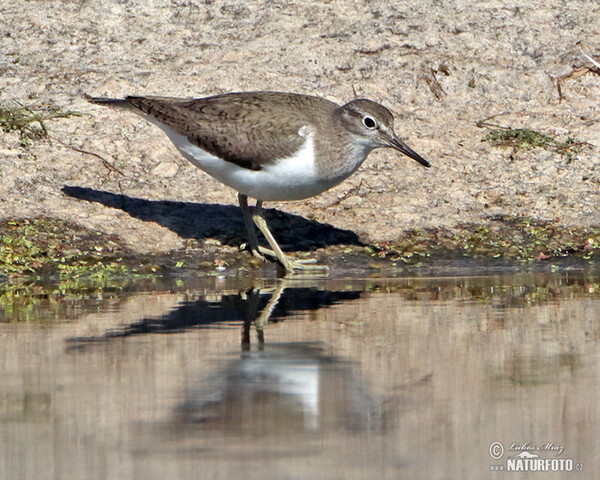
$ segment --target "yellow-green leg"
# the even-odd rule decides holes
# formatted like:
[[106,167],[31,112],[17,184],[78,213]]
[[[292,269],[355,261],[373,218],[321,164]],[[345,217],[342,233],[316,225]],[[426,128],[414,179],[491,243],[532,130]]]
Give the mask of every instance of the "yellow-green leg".
[[[247,202],[247,196],[240,194],[238,196],[249,238],[249,247],[253,255],[264,260],[265,255],[275,259],[285,268],[287,272],[292,273],[296,270],[327,272],[329,267],[315,264],[316,260],[312,259],[302,260],[284,254],[268,227],[263,215],[262,202],[258,200],[252,212],[250,212]],[[258,245],[258,242],[254,228],[255,224],[268,242],[272,249],[267,249]]]

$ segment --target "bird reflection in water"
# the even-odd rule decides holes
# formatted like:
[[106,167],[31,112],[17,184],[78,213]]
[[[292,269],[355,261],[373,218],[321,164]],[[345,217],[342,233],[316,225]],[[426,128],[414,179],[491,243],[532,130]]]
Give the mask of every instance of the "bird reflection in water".
[[[242,337],[242,354],[228,363],[226,367],[200,382],[186,393],[186,401],[178,410],[178,421],[184,424],[201,426],[202,430],[217,431],[228,434],[272,435],[295,432],[372,431],[381,430],[384,420],[382,403],[374,401],[367,393],[364,385],[352,364],[327,353],[322,342],[265,343],[265,328],[280,304],[289,285],[287,281],[283,280],[274,288],[266,305],[260,310],[259,301],[265,290],[255,290],[249,293]],[[300,297],[291,287],[288,292],[297,297],[286,305],[302,305],[302,296],[309,306],[316,297],[325,298],[316,291],[308,296],[306,290]],[[252,324],[256,329],[257,344],[253,351],[251,344]],[[328,292],[329,301],[324,304],[331,304],[332,292]],[[343,295],[357,292],[335,292]]]

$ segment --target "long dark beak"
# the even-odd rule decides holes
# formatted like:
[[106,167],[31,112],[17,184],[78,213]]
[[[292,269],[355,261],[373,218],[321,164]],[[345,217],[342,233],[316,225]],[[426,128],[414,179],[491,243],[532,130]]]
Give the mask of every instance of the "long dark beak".
[[390,141],[390,146],[411,158],[415,160],[425,167],[430,167],[430,163],[414,151],[407,145],[398,138],[394,136]]

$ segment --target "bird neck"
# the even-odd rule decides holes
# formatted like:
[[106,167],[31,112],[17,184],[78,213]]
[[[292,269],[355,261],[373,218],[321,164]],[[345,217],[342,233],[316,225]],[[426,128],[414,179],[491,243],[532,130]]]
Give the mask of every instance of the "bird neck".
[[372,148],[371,146],[366,144],[357,142],[340,135],[335,141],[330,140],[328,142],[321,138],[317,138],[315,142],[315,149],[321,153],[316,155],[315,162],[320,177],[328,184],[328,189],[338,184],[348,177],[358,169],[365,160]]

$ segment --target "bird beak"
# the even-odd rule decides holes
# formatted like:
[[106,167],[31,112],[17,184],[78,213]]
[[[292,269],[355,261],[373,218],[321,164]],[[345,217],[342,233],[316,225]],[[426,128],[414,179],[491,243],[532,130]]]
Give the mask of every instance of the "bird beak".
[[425,167],[430,167],[430,163],[414,151],[397,137],[393,137],[390,141],[390,147],[394,148],[402,153],[415,160]]

